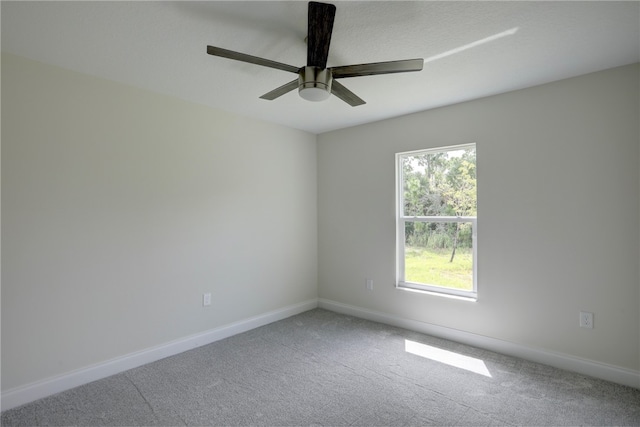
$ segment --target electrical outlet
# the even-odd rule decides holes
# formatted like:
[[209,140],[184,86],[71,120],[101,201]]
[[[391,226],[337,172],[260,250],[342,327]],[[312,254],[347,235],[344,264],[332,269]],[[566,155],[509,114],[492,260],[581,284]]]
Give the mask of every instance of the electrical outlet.
[[369,291],[373,291],[373,280],[371,279],[366,279],[366,289]]
[[593,329],[594,328],[593,319],[593,313],[587,312],[583,312],[581,311],[579,315],[580,315],[579,322],[580,327],[585,328]]
[[203,294],[203,306],[210,306],[211,304],[211,293],[207,293]]

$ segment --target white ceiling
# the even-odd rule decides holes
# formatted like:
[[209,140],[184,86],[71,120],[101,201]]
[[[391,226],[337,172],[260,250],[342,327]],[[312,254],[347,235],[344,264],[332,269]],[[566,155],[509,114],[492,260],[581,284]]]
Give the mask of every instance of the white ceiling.
[[287,72],[206,55],[206,45],[213,45],[297,66],[306,63],[307,3],[271,1],[251,2],[139,2],[135,1],[117,2],[15,2],[1,1],[1,38],[3,51],[240,114],[317,133],[442,106],[640,61],[640,2],[588,2],[548,2],[359,1],[333,2],[337,7],[328,65],[333,66],[425,57],[423,72],[351,78],[339,80],[368,103],[360,107],[351,107],[334,96],[322,104],[303,101],[295,90],[271,102],[258,97],[296,77]]

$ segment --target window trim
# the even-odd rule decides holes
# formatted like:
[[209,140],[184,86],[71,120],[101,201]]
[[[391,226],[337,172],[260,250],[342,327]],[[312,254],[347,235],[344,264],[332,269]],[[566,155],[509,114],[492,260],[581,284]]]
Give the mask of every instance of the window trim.
[[[456,296],[477,301],[477,216],[405,216],[403,211],[404,201],[404,189],[401,159],[412,155],[437,153],[453,151],[466,148],[476,147],[476,143],[466,144],[396,153],[396,229],[396,288],[424,292],[441,296]],[[469,291],[430,284],[417,283],[404,281],[405,273],[405,225],[408,222],[463,222],[472,224],[472,258],[473,290]]]

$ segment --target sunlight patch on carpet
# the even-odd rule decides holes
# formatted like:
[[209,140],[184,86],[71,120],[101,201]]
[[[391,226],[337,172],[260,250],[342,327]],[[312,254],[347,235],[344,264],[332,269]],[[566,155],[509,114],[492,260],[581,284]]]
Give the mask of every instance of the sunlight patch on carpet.
[[446,350],[409,340],[405,340],[405,351],[409,353],[455,367],[459,368],[485,376],[492,377],[486,365],[482,360]]

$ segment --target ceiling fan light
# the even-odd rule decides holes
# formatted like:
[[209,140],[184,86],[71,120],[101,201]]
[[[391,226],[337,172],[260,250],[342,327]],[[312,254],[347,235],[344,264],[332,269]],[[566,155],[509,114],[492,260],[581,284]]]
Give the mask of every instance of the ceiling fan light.
[[326,88],[320,87],[305,87],[301,86],[299,89],[299,94],[303,99],[314,102],[318,102],[327,100],[330,96],[330,92]]
[[303,99],[314,102],[318,102],[326,100],[330,97],[331,91],[332,76],[330,70],[309,66],[301,68],[299,75],[298,84],[299,94]]

